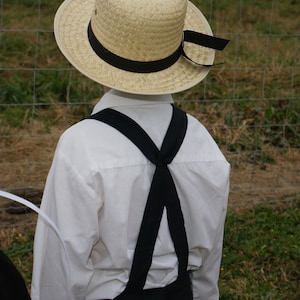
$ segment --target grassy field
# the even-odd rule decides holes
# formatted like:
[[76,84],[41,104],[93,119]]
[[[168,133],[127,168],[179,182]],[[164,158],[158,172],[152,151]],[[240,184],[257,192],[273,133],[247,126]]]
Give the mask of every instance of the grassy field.
[[239,212],[230,211],[227,217],[225,233],[225,240],[220,285],[221,295],[221,299],[279,299],[300,300],[300,288],[299,284],[300,274],[300,203],[299,199],[292,203],[277,203],[271,206],[267,206],[259,205],[250,210]]
[[[221,147],[230,152],[257,151],[265,151],[270,147],[285,149],[292,147],[299,147],[300,141],[299,121],[300,117],[300,61],[299,22],[297,17],[300,13],[299,1],[253,1],[249,3],[222,0],[215,3],[211,1],[194,1],[203,11],[209,20],[216,35],[231,39],[226,51],[217,53],[216,63],[225,62],[225,64],[215,67],[204,82],[190,90],[175,95],[177,103],[192,112],[210,129],[214,129],[214,136]],[[46,1],[22,0],[4,1],[1,19],[2,26],[5,30],[1,33],[0,54],[0,136],[8,134],[16,128],[29,128],[32,119],[39,121],[46,129],[56,125],[57,120],[52,118],[53,110],[57,112],[63,107],[68,109],[69,115],[77,114],[77,119],[86,115],[91,108],[91,103],[102,95],[102,88],[85,78],[76,71],[70,70],[69,65],[56,46],[52,32],[53,16],[61,0]]]
[[[229,212],[226,220],[224,250],[219,283],[221,300],[237,299],[242,300],[262,299],[275,300],[300,300],[300,294],[299,284],[300,274],[300,196],[297,201],[289,202],[281,202],[274,205],[259,205],[251,209],[237,212],[233,210]],[[26,228],[21,231],[17,231],[12,235],[12,240],[5,244],[5,252],[15,263],[25,278],[28,287],[30,287],[32,264],[32,249],[34,232],[33,228]]]
[[[206,1],[194,0],[211,24],[214,34],[232,40],[225,52],[217,53],[216,63],[226,62],[213,68],[205,81],[190,90],[174,95],[177,104],[198,118],[209,130],[232,164],[233,183],[251,178],[249,185],[237,186],[242,189],[241,195],[251,191],[252,203],[260,196],[270,204],[253,205],[248,209],[230,209],[227,217],[220,283],[221,299],[241,299],[299,300],[300,263],[300,207],[299,156],[300,134],[300,21],[300,0],[274,1],[238,1],[230,0]],[[54,14],[62,0],[5,0],[1,2],[0,17],[0,188],[13,185],[20,176],[30,182],[43,185],[45,175],[38,175],[41,169],[48,167],[55,144],[51,139],[56,138],[67,127],[89,114],[95,102],[103,93],[102,87],[92,82],[71,68],[57,48],[52,31]],[[33,228],[3,228],[0,223],[0,245],[19,268],[30,287],[32,259]],[[292,183],[299,188],[291,193],[282,189]],[[275,193],[262,194],[263,184]],[[288,177],[285,171],[288,165],[295,170]],[[30,176],[26,173],[27,169],[32,169]],[[8,164],[11,175],[6,171]],[[44,156],[37,156],[44,150]],[[277,170],[276,177],[270,178]]]

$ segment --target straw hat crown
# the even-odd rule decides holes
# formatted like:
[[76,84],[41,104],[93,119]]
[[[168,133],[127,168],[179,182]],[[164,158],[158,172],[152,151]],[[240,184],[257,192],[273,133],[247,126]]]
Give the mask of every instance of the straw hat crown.
[[115,54],[124,58],[137,61],[150,61],[162,59],[172,54],[179,46],[182,40],[182,36],[187,6],[187,0],[167,0],[163,1],[157,0],[146,1],[136,0],[96,0],[95,4],[95,8],[91,18],[91,24],[94,34],[103,47]]

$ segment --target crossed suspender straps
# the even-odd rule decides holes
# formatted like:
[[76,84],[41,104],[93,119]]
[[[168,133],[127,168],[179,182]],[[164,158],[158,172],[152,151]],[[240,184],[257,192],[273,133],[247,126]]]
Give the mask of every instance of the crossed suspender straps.
[[95,119],[103,122],[113,127],[118,130],[134,143],[141,151],[156,167],[146,205],[134,254],[132,266],[128,282],[124,292],[120,295],[141,292],[145,284],[147,275],[151,265],[154,248],[157,237],[164,208],[166,208],[169,230],[173,241],[176,254],[178,258],[178,281],[186,277],[188,258],[188,246],[183,215],[181,209],[180,203],[174,182],[168,167],[177,153],[184,139],[187,127],[187,118],[184,112],[172,105],[173,109],[172,118],[160,150],[157,147],[145,131],[133,120],[127,116],[113,109],[105,109],[89,117],[89,119]]

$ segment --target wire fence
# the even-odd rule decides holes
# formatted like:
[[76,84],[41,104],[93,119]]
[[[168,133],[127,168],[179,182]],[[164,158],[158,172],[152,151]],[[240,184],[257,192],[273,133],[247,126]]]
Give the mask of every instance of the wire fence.
[[[281,201],[299,199],[300,191],[300,156],[299,152],[300,138],[300,2],[296,0],[290,1],[268,0],[260,1],[226,0],[212,1],[193,1],[204,13],[211,25],[215,35],[232,40],[226,50],[216,55],[216,65],[204,81],[188,91],[174,95],[176,103],[195,116],[207,127],[232,165],[230,206],[241,208],[258,203],[277,203]],[[0,0],[0,176],[0,189],[13,192],[39,204],[43,188],[58,138],[65,129],[88,114],[103,91],[101,87],[87,79],[71,67],[58,50],[53,35],[53,21],[54,15],[61,1],[57,0]],[[3,200],[0,204],[0,227],[15,226],[16,222],[24,224],[24,219],[18,219],[16,215],[26,211]]]

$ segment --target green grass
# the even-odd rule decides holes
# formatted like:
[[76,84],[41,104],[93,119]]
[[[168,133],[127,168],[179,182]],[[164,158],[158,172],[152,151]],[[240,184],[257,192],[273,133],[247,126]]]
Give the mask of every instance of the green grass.
[[[237,299],[244,300],[262,299],[275,300],[297,300],[296,296],[299,292],[300,264],[300,200],[297,196],[294,201],[277,203],[273,205],[259,205],[251,209],[238,212],[230,209],[226,220],[223,255],[219,285],[220,289],[221,300]],[[3,250],[14,261],[24,277],[28,286],[30,286],[32,263],[32,249],[34,232],[32,228],[23,230],[22,234],[15,234],[13,241],[9,247]]]
[[300,292],[299,288],[300,270],[300,199],[290,203],[277,203],[272,206],[265,206],[259,205],[250,210],[242,212],[230,211],[227,216],[223,257],[220,285],[221,293],[221,299],[296,299],[296,294]]

